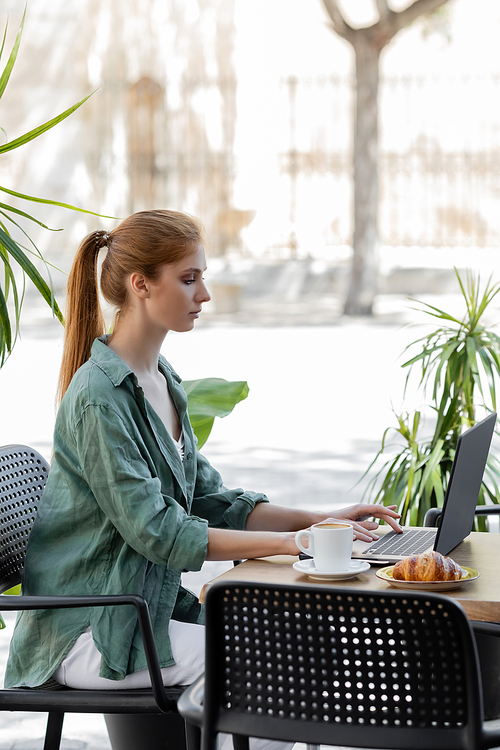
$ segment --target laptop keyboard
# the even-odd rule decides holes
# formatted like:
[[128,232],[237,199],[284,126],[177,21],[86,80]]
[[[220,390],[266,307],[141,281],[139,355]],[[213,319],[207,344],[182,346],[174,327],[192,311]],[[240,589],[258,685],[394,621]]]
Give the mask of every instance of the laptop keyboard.
[[423,552],[433,545],[437,529],[422,530],[422,529],[406,530],[401,534],[394,532],[388,534],[381,538],[367,549],[364,553],[370,556],[377,555],[377,556],[384,555],[407,556]]

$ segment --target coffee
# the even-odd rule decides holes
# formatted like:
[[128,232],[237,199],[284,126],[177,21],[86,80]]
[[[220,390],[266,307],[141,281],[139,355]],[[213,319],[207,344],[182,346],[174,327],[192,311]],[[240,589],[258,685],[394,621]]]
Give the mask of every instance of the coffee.
[[323,529],[340,528],[344,528],[350,525],[346,524],[342,524],[324,523],[319,523],[321,524],[316,524],[316,528]]
[[[339,523],[329,522],[326,518],[325,522],[321,522],[312,526],[310,530],[303,530],[296,533],[295,540],[300,550],[310,555],[314,558],[315,569],[319,572],[345,572],[349,566],[352,552],[353,536],[353,530],[351,525],[347,523]],[[301,539],[307,539],[309,547],[304,547]]]

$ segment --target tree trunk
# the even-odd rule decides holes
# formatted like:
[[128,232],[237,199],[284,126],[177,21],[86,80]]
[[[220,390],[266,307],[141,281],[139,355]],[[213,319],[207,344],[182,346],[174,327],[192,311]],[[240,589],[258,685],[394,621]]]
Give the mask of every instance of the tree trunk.
[[356,63],[356,121],[354,141],[354,216],[353,259],[350,284],[344,310],[345,315],[371,315],[373,311],[373,303],[377,288],[377,257],[379,240],[377,223],[378,203],[378,101],[379,62],[380,50],[369,36],[358,33],[354,46]]

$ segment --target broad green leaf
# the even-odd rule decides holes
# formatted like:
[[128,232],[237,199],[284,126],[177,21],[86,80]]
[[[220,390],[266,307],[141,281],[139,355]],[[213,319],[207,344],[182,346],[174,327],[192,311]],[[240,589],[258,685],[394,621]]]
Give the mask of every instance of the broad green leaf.
[[236,381],[232,382],[217,378],[207,378],[191,381],[182,381],[182,385],[186,393],[189,418],[195,434],[198,439],[198,448],[202,447],[206,441],[211,431],[215,417],[224,417],[231,413],[235,405],[247,397],[249,391],[248,384],[244,381]]

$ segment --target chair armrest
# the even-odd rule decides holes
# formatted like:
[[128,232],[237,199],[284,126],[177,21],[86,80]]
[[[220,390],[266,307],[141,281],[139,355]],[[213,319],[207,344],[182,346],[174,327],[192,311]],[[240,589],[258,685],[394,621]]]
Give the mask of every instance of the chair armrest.
[[1,595],[0,600],[0,609],[5,611],[94,607],[111,606],[134,606],[137,612],[139,624],[152,686],[153,695],[160,710],[165,713],[172,713],[171,700],[167,697],[163,682],[147,602],[139,595],[105,595],[83,596],[9,596]]
[[202,675],[182,693],[178,700],[177,708],[182,717],[189,723],[201,728],[203,723],[203,704],[205,688],[205,676]]
[[486,635],[494,637],[500,637],[500,623],[483,621],[469,620],[470,624],[474,632],[482,635]]
[[[425,515],[423,525],[425,527],[436,527],[438,524],[438,520],[442,512],[442,508],[430,508]],[[476,507],[474,513],[479,516],[490,515],[500,515],[500,505],[481,505]]]
[[482,505],[480,506],[476,506],[475,515],[500,515],[500,505]]
[[423,525],[425,527],[436,527],[438,524],[438,520],[442,512],[442,508],[430,508],[426,513],[424,518]]

